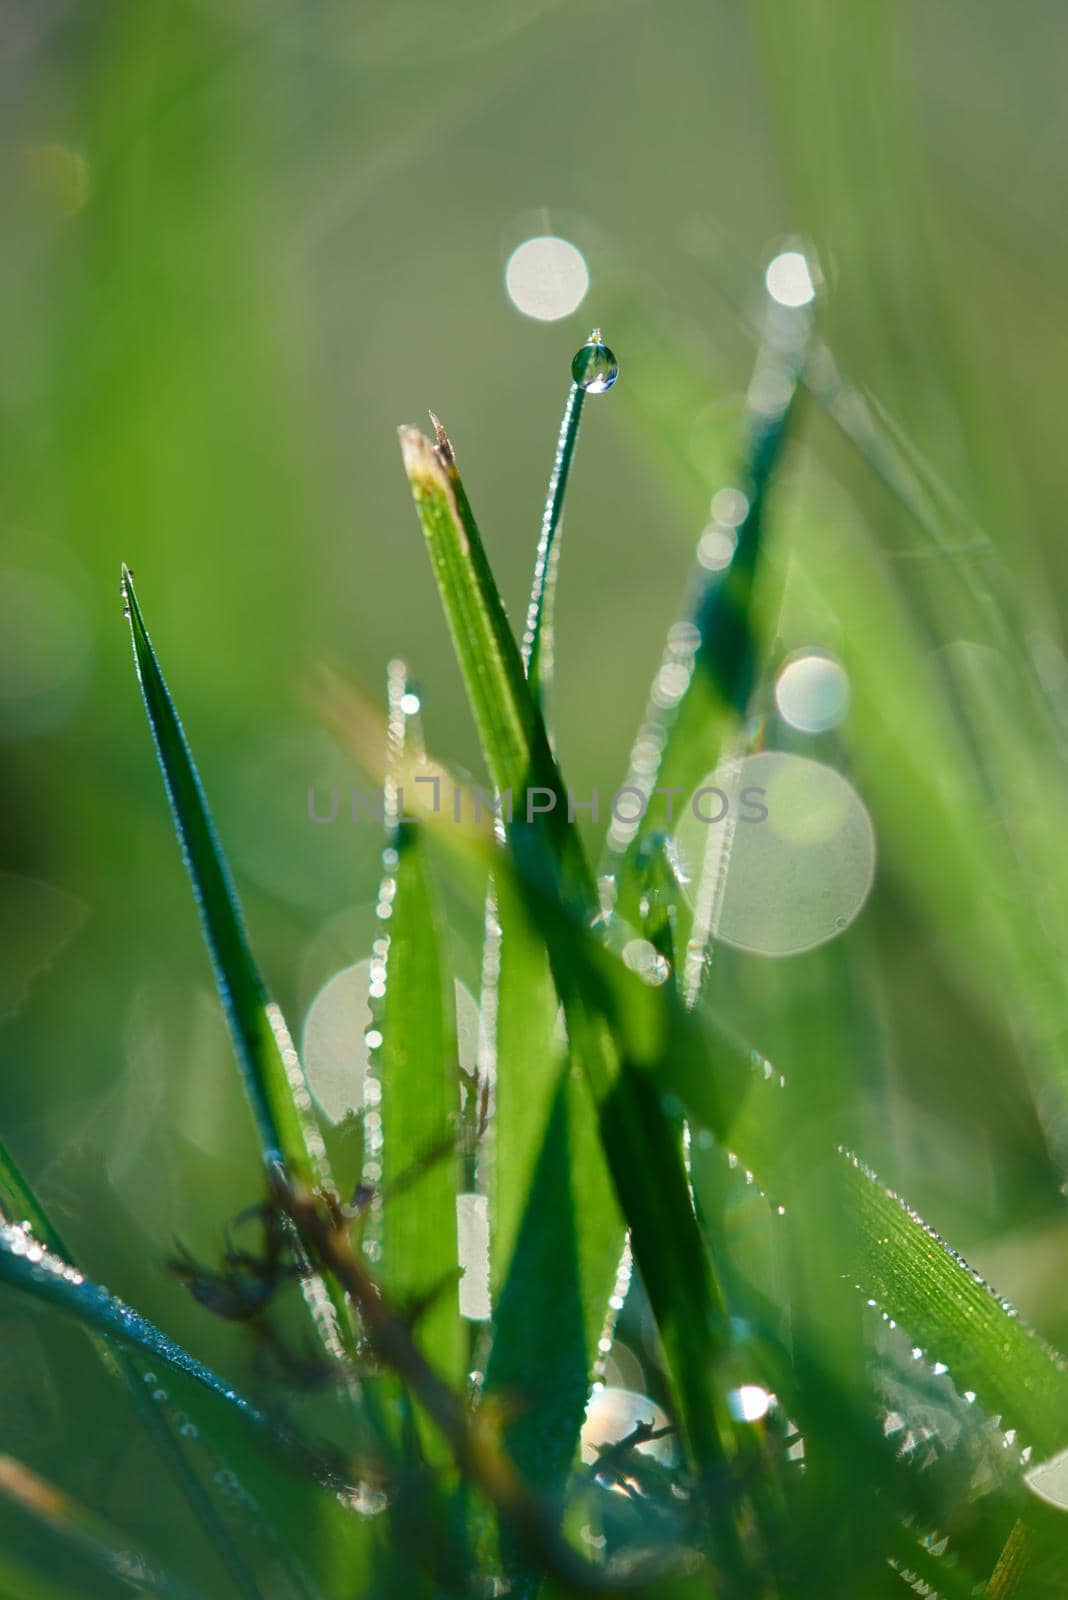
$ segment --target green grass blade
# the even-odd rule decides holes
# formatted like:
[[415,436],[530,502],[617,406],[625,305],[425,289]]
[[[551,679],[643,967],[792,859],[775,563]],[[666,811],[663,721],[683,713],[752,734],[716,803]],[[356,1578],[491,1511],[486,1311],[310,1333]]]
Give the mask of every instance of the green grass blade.
[[143,1316],[91,1280],[47,1248],[28,1230],[17,1224],[0,1224],[0,1281],[52,1305],[95,1330],[145,1352],[155,1360],[184,1373],[254,1424],[264,1424],[266,1419],[251,1403]]
[[[461,1187],[459,1136],[460,1082],[452,980],[444,969],[439,931],[440,914],[433,895],[420,826],[404,822],[403,786],[393,797],[390,838],[380,904],[388,906],[385,997],[376,1065],[381,1088],[382,1147],[379,1161],[384,1202],[381,1215],[381,1277],[393,1300],[424,1303],[416,1328],[417,1343],[427,1359],[451,1384],[460,1384],[466,1372],[466,1337],[458,1303],[457,1195]],[[403,709],[406,683],[403,667],[395,662],[390,675],[390,755],[399,763],[416,743],[415,721]]]
[[492,1282],[494,1293],[494,1340],[486,1378],[486,1393],[511,1392],[521,1410],[506,1439],[521,1471],[551,1494],[561,1488],[582,1420],[594,1364],[626,1235],[597,1135],[595,1114],[586,1085],[573,1076],[559,1034],[556,997],[544,948],[508,878],[503,876],[497,892],[496,1077],[493,1132]]
[[[624,1229],[599,1141],[587,1087],[564,1060],[556,1066],[556,1082],[536,1162],[503,1287],[494,1312],[494,1339],[485,1377],[485,1400],[503,1402],[507,1419],[504,1443],[523,1477],[554,1502],[562,1495],[574,1458],[589,1396],[598,1340],[604,1330],[624,1240]],[[512,1569],[519,1553],[503,1525],[498,1532],[506,1564]],[[514,1572],[514,1592],[520,1596],[535,1592],[537,1579]]]
[[[292,1179],[314,1188],[333,1188],[321,1134],[315,1120],[310,1093],[297,1054],[278,1006],[271,1000],[250,949],[233,882],[220,847],[192,755],[146,629],[131,575],[124,565],[122,580],[136,669],[176,829],[202,921],[202,925],[258,1132],[269,1181],[280,1162]],[[354,1348],[350,1316],[344,1295],[332,1280],[310,1275],[302,1278],[302,1288],[316,1332],[331,1356],[342,1361]]]
[[124,566],[122,579],[137,673],[175,825],[193,887],[266,1162],[284,1161],[293,1176],[312,1186],[322,1178],[321,1139],[312,1122],[310,1098],[277,1007],[273,1005],[251,953],[235,889],[219,843],[189,746],[151,643],[129,571]]
[[[575,831],[568,825],[566,793],[550,749],[543,722],[526,681],[520,651],[509,624],[456,464],[452,447],[442,429],[436,446],[415,428],[401,428],[400,439],[404,463],[493,784],[500,795],[512,794],[518,823],[523,825],[526,791],[543,788],[556,802],[539,820],[555,861],[559,861],[568,895],[594,904],[593,878]],[[536,805],[549,805],[548,798],[537,797]]]
[[[724,1317],[691,1206],[680,1154],[660,1101],[621,1058],[564,953],[547,939],[555,983],[566,1011],[572,1049],[593,1091],[612,1180],[632,1234],[635,1258],[647,1284],[662,1331],[690,1443],[698,1459],[707,1464],[721,1459],[723,1419],[718,1417],[707,1353],[723,1330]],[[554,760],[457,470],[454,454],[442,430],[436,449],[416,430],[403,429],[400,443],[414,498],[493,780],[498,789],[520,792],[533,783],[562,798],[567,793]],[[534,827],[519,821],[509,830],[510,843],[524,880],[548,886],[586,922],[598,913],[591,874],[577,834],[558,805]],[[673,1251],[662,1248],[668,1236],[677,1242]]]
[[560,550],[559,535],[564,500],[586,393],[577,383],[571,383],[561,423],[541,525],[522,649],[522,660],[534,697],[548,723],[548,702],[553,680],[555,632],[555,598]]

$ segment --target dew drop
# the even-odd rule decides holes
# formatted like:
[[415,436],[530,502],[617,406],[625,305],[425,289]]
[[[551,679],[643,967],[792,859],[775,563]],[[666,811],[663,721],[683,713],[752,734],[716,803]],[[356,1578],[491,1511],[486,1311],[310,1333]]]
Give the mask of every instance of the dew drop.
[[578,387],[588,393],[595,394],[604,393],[614,385],[619,375],[618,363],[612,351],[602,342],[600,329],[594,329],[589,339],[574,356],[571,368],[573,380]]

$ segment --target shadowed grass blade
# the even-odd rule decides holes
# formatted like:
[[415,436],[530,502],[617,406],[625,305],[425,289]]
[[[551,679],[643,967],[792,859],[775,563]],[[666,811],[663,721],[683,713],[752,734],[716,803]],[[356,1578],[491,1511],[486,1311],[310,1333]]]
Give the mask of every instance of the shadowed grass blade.
[[[145,1399],[146,1364],[127,1350],[114,1350],[104,1337],[90,1327],[85,1330],[99,1359],[109,1376],[122,1380],[182,1490],[246,1600],[262,1600],[260,1588],[240,1554],[211,1497],[189,1460],[165,1414]],[[74,1259],[4,1145],[0,1141],[0,1212],[11,1224],[26,1223],[36,1240],[52,1256],[72,1264]]]
[[101,1518],[11,1455],[0,1455],[0,1497],[30,1516],[50,1537],[58,1539],[93,1568],[140,1594],[162,1597],[166,1600],[198,1600],[198,1593],[156,1568],[144,1557],[126,1545],[121,1534]]

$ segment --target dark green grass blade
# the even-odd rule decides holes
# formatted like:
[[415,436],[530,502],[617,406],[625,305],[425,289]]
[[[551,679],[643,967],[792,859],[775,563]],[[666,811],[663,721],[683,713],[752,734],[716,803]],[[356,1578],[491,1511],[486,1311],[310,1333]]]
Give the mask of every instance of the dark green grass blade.
[[184,1373],[253,1424],[265,1424],[264,1416],[228,1384],[145,1318],[47,1249],[30,1231],[16,1224],[0,1224],[0,1281],[52,1305],[95,1330],[145,1352],[155,1360]]
[[[128,568],[123,567],[123,585],[137,673],[171,809],[254,1117],[269,1178],[280,1162],[292,1180],[318,1189],[333,1189],[322,1138],[314,1117],[309,1089],[282,1014],[269,996],[250,949],[235,890],[212,823],[205,796],[185,735],[150,641]],[[332,1357],[341,1361],[355,1348],[346,1300],[335,1282],[306,1274],[301,1285],[317,1334]]]
[[310,1099],[283,1025],[252,956],[232,879],[222,854],[191,752],[146,630],[131,575],[124,566],[123,583],[137,673],[185,863],[190,877],[267,1164],[284,1161],[293,1176],[312,1186],[321,1178],[321,1141],[311,1122]]
[[[368,1524],[343,1504],[359,1471],[329,1450],[321,1450],[267,1417],[234,1388],[139,1313],[81,1275],[19,1227],[0,1225],[0,1282],[66,1314],[93,1333],[150,1359],[152,1368],[169,1368],[178,1383],[187,1382],[210,1397],[197,1415],[202,1444],[190,1445],[190,1453],[214,1463],[217,1475],[233,1485],[254,1515],[249,1519],[238,1507],[238,1520],[248,1523],[240,1559],[257,1569],[265,1562],[269,1576],[262,1591],[248,1580],[243,1587],[247,1595],[278,1594],[280,1600],[319,1600],[318,1575],[358,1571],[367,1553]],[[145,1393],[155,1399],[158,1381],[152,1377]]]

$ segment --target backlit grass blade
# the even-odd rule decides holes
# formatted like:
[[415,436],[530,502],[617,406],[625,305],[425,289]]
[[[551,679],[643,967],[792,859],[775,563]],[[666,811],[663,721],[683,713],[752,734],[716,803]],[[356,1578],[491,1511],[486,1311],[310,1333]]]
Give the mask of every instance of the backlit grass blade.
[[[722,1443],[707,1350],[723,1330],[724,1320],[693,1214],[680,1156],[659,1099],[620,1054],[563,951],[547,939],[554,980],[566,1012],[572,1049],[593,1091],[612,1180],[632,1234],[635,1255],[660,1323],[692,1449],[705,1464],[720,1459]],[[553,758],[456,467],[454,454],[443,431],[436,447],[412,428],[400,433],[404,461],[493,781],[500,792],[538,785],[560,799],[543,819],[517,820],[508,835],[522,874],[549,888],[588,921],[598,913],[591,875],[577,834],[558,803],[567,794]],[[662,1247],[668,1236],[675,1242],[672,1251]]]
[[[278,1006],[271,1000],[250,949],[233,882],[221,850],[191,752],[146,629],[129,569],[122,567],[122,580],[136,669],[174,821],[200,913],[202,925],[257,1128],[269,1177],[280,1162],[291,1180],[315,1188],[333,1188],[322,1138],[314,1117],[310,1093],[297,1054]],[[336,1284],[306,1275],[302,1285],[312,1320],[329,1353],[340,1360],[353,1349],[351,1324],[345,1298]]]
[[381,1086],[381,1234],[383,1283],[396,1301],[424,1302],[416,1326],[417,1342],[430,1363],[454,1385],[466,1372],[465,1334],[458,1303],[457,1195],[461,1186],[459,1135],[460,1083],[453,989],[443,965],[439,913],[429,879],[421,828],[404,820],[404,785],[396,782],[401,759],[410,754],[418,765],[417,715],[406,711],[406,680],[402,663],[391,664],[389,686],[389,733],[392,774],[390,833],[380,904],[389,917],[381,923],[385,945],[385,992],[375,1070]]
[[511,795],[519,824],[525,823],[529,806],[535,809],[556,860],[560,861],[566,890],[588,905],[594,904],[593,880],[575,831],[568,825],[566,796],[546,735],[544,725],[526,681],[520,652],[508,621],[445,431],[441,429],[436,446],[415,428],[401,428],[400,441],[404,463],[493,784],[499,795]]

